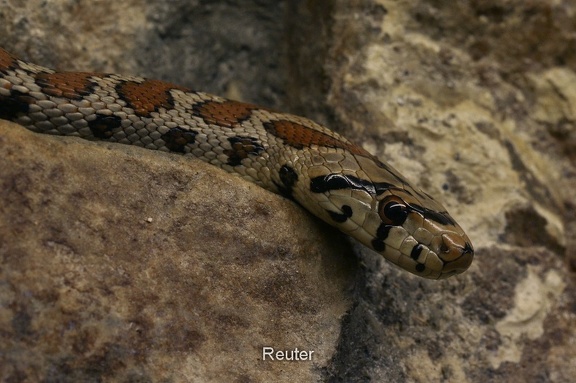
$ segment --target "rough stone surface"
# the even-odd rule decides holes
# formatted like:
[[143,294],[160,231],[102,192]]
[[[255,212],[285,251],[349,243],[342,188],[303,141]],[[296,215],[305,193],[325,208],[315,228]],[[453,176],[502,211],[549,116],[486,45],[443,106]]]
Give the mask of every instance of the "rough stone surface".
[[[0,1],[0,45],[30,60],[61,69],[110,71],[151,76],[230,97],[304,114],[342,132],[400,170],[428,192],[440,197],[471,237],[478,254],[468,273],[443,282],[421,280],[390,267],[374,254],[360,247],[361,267],[354,292],[354,302],[339,330],[302,326],[300,330],[318,337],[339,337],[338,344],[326,363],[287,365],[292,369],[320,381],[502,382],[529,381],[571,382],[576,374],[576,300],[575,296],[576,246],[576,0],[553,1],[496,0],[456,2],[431,0],[235,1],[26,1]],[[228,365],[219,358],[202,364],[192,349],[178,351],[182,359],[174,362],[172,349],[148,346],[162,343],[163,335],[183,330],[175,327],[165,331],[138,334],[144,347],[134,349],[131,359],[107,357],[89,366],[108,364],[108,371],[128,371],[127,365],[159,374],[175,368],[191,380],[210,380],[205,369]],[[0,295],[2,316],[14,315],[10,326],[38,338],[27,322],[54,329],[90,327],[91,321],[67,322],[34,305],[36,317],[18,308],[33,299],[25,294],[15,298]],[[101,303],[112,296],[86,277],[75,291],[76,299],[94,302],[92,312],[106,318],[120,309]],[[90,359],[89,350],[52,346],[34,353],[33,360],[68,354]],[[100,330],[100,335],[86,338],[104,355],[125,355],[110,340],[108,331]],[[287,366],[262,366],[256,356],[242,381],[258,381],[259,374],[269,377]],[[22,276],[18,285],[57,286],[67,275],[54,272],[37,281]],[[103,209],[87,210],[99,224],[93,232],[105,237],[114,225],[100,217]],[[205,313],[173,306],[174,311],[199,321]],[[253,225],[270,223],[268,215],[244,216]],[[30,359],[16,346],[7,354],[20,362]],[[73,364],[65,368],[69,376],[93,371]],[[148,311],[156,310],[155,322],[171,316],[149,302]],[[228,190],[221,203],[236,206],[237,195]],[[41,235],[75,240],[79,237],[56,231]],[[139,239],[148,227],[143,222],[129,233]],[[124,272],[138,275],[140,265],[126,262]],[[181,197],[171,180],[160,189]],[[269,322],[257,320],[250,331],[264,331]],[[133,200],[147,200],[150,194],[133,190]],[[151,288],[139,286],[128,289],[132,295]],[[187,236],[166,236],[168,242],[177,243]],[[205,336],[204,343],[217,344],[218,337]],[[19,220],[28,217],[25,204],[16,206],[23,212]],[[90,170],[107,179],[107,169]],[[238,266],[231,275],[251,272]],[[42,204],[42,192],[29,197]],[[35,225],[48,219],[39,212]],[[335,295],[335,303],[344,301],[345,295]],[[209,204],[195,214],[208,214]],[[91,264],[78,261],[80,271]],[[176,225],[166,217],[167,228]],[[292,230],[288,221],[282,230]],[[181,288],[178,297],[190,290]]]
[[[325,96],[329,109],[334,110],[334,126],[348,126],[349,134],[379,156],[386,159],[433,194],[438,195],[470,235],[478,254],[469,272],[455,279],[439,283],[406,278],[374,257],[358,286],[356,305],[345,324],[340,347],[328,371],[334,381],[503,382],[530,381],[570,382],[576,374],[576,318],[573,271],[569,256],[574,253],[574,204],[576,194],[573,139],[576,113],[576,1],[555,2],[494,1],[452,2],[429,1],[337,1],[330,35],[339,37],[327,45],[327,77],[332,80]],[[302,62],[314,53],[302,52]]]
[[[347,298],[355,267],[344,239],[289,201],[195,160],[119,145],[100,145],[75,139],[41,136],[2,120],[0,127],[0,264],[0,381],[149,381],[272,381],[278,378],[311,381],[331,357],[338,338],[340,319],[350,305]],[[312,362],[270,362],[261,360],[263,346],[316,351]]]

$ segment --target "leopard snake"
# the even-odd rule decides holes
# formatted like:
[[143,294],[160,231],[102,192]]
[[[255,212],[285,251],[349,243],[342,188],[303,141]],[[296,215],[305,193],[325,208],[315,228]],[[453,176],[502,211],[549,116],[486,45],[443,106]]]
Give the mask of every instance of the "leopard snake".
[[21,60],[0,48],[0,118],[13,121],[33,131],[51,134],[77,136],[88,139],[131,144],[147,148],[190,155],[238,175],[271,191],[291,198],[315,215],[379,253],[387,260],[412,273],[426,278],[439,279],[463,272],[471,264],[474,252],[469,238],[441,204],[427,194],[412,186],[398,171],[340,135],[309,119],[227,99],[168,83],[139,77],[87,72],[58,72]]

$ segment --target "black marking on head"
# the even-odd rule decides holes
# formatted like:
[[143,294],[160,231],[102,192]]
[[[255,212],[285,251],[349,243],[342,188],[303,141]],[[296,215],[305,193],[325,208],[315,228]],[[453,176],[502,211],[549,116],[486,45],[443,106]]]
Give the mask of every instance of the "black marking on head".
[[96,118],[94,120],[88,121],[88,126],[95,137],[101,139],[106,139],[110,138],[114,134],[114,130],[121,126],[121,118],[117,116],[111,115],[96,114]]
[[325,176],[319,176],[312,179],[310,185],[310,190],[315,193],[323,193],[332,190],[338,190],[352,187],[347,177],[339,174],[330,174]]
[[324,193],[333,190],[350,189],[363,190],[372,195],[379,195],[391,188],[397,188],[393,185],[385,182],[378,183],[374,183],[370,181],[364,180],[354,176],[334,173],[323,176],[319,176],[312,179],[310,185],[310,190],[315,193]]
[[445,211],[441,212],[434,211],[415,204],[409,204],[410,208],[415,211],[421,214],[425,218],[434,221],[443,225],[456,225],[456,223],[452,217]]
[[418,263],[417,263],[415,267],[415,269],[416,271],[421,273],[422,272],[426,269],[426,266],[424,264]]
[[236,136],[230,137],[228,139],[232,148],[224,151],[224,152],[228,157],[227,163],[231,166],[236,166],[240,165],[242,160],[246,158],[250,155],[259,155],[264,149],[264,148],[258,139],[253,137],[245,136]]
[[345,215],[346,214],[348,217],[352,217],[353,213],[353,212],[352,208],[348,205],[343,205],[341,208],[341,209]]
[[423,248],[424,247],[420,244],[419,244],[415,246],[414,247],[411,252],[410,256],[413,260],[417,260],[422,252]]
[[288,197],[292,196],[292,191],[294,186],[298,180],[298,175],[292,167],[288,165],[283,165],[279,171],[279,176],[283,186],[279,186],[279,189],[281,189],[281,194]]
[[338,223],[342,223],[346,221],[348,218],[345,214],[339,213],[333,211],[327,210],[332,220]]
[[393,226],[382,223],[381,223],[377,230],[376,235],[377,238],[381,240],[385,240],[388,237],[390,230]]
[[328,210],[327,211],[331,217],[335,222],[341,223],[345,222],[348,218],[352,217],[353,212],[351,207],[347,205],[344,205],[341,207],[342,213],[339,213]]
[[12,89],[9,96],[0,96],[0,119],[13,120],[17,119],[20,114],[24,114],[28,112],[30,104],[35,103],[35,99],[28,95],[23,93]]
[[372,240],[372,246],[374,250],[378,252],[382,252],[385,250],[386,246],[383,240],[381,240],[377,238],[376,238]]
[[390,230],[393,226],[385,224],[386,223],[381,223],[376,232],[376,236],[377,237],[372,240],[372,247],[377,251],[382,252],[384,251],[386,247],[384,242],[388,236],[390,231]]

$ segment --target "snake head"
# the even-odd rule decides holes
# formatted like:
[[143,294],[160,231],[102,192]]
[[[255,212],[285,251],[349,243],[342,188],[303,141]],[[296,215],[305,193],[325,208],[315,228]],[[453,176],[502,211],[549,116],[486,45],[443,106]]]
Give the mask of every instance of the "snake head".
[[[390,189],[380,197],[377,206],[377,210],[379,222],[375,235],[371,241],[371,247],[382,254],[388,260],[415,274],[429,278],[438,279],[461,273],[469,267],[473,259],[474,251],[469,239],[462,229],[441,205],[426,194],[410,189]],[[425,199],[425,203],[420,202]]]
[[379,253],[390,262],[412,273],[425,278],[440,279],[461,273],[469,267],[473,259],[474,251],[469,238],[441,204],[425,193],[410,186],[407,181],[392,168],[384,164],[385,169],[380,166],[368,172],[358,171],[353,174],[342,172],[311,177],[310,189],[319,201],[315,207],[307,206],[311,210],[316,209],[316,214],[327,222],[343,231]]

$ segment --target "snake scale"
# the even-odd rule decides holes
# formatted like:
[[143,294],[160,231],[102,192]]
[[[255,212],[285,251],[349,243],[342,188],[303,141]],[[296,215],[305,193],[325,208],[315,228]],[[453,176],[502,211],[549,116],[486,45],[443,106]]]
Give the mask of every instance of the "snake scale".
[[165,82],[138,77],[86,72],[58,72],[21,60],[0,48],[0,118],[13,121],[35,132],[104,140],[193,156],[294,200],[313,214],[379,253],[387,260],[412,273],[426,278],[439,279],[463,272],[471,264],[474,253],[470,240],[444,207],[429,195],[412,186],[398,171],[340,135],[308,119],[200,92]]

